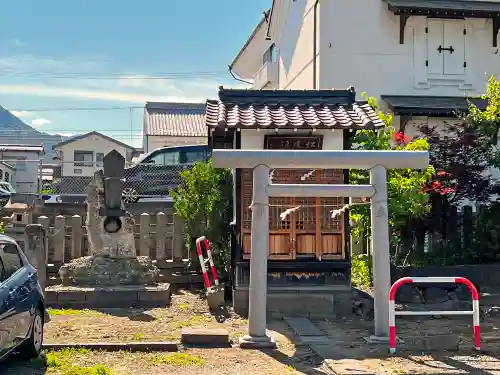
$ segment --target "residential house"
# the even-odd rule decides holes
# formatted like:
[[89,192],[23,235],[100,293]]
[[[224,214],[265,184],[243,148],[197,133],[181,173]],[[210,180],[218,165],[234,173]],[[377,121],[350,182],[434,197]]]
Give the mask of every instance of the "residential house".
[[[257,149],[289,149],[342,150],[348,142],[350,132],[359,129],[376,129],[385,125],[368,104],[356,102],[354,89],[342,90],[233,90],[220,88],[218,100],[208,100],[206,108],[206,124],[209,130],[209,145],[214,148]],[[290,290],[295,290],[289,297],[296,298],[298,293],[305,299],[312,293],[321,299],[330,300],[322,305],[314,303],[314,308],[325,309],[316,313],[332,313],[341,307],[331,303],[332,290],[349,293],[350,287],[350,268],[349,221],[346,213],[332,218],[331,211],[342,208],[348,200],[341,198],[278,198],[270,197],[268,282],[270,287],[269,299],[274,298],[273,292],[280,298]],[[234,178],[234,239],[232,243],[232,261],[234,273],[234,308],[238,313],[246,314],[248,308],[249,262],[252,250],[251,239],[252,170],[237,169]],[[295,169],[272,170],[270,177],[274,183],[300,183],[335,184],[348,182],[348,171],[336,169],[313,170]],[[285,217],[280,216],[293,206],[299,208]]]
[[207,140],[207,130],[205,126],[205,103],[169,103],[147,102],[144,109],[143,132],[143,148],[146,153],[161,147],[202,144],[206,144]]
[[328,89],[354,86],[358,91],[379,98],[379,105],[394,113],[394,125],[410,135],[417,134],[421,125],[440,126],[444,121],[453,122],[456,109],[465,110],[469,107],[466,98],[484,94],[487,75],[500,73],[500,49],[498,43],[498,32],[500,28],[500,0],[335,0],[274,0],[270,15],[258,27],[260,32],[254,33],[251,41],[247,41],[244,48],[248,53],[240,53],[233,70],[241,77],[254,77],[265,64],[266,45],[272,43],[276,56],[278,75],[275,85],[281,89]]
[[0,144],[0,157],[3,167],[1,167],[4,181],[10,180],[13,186],[18,193],[30,193],[34,194],[38,192],[39,182],[39,172],[41,163],[44,153],[44,149],[42,145],[4,144]]
[[102,168],[102,166],[104,156],[114,149],[120,153],[125,158],[126,162],[131,162],[136,152],[135,148],[122,142],[96,131],[91,132],[76,136],[65,141],[55,144],[53,148],[61,165],[61,177],[91,177],[97,170]]
[[230,70],[244,80],[253,82],[253,89],[274,89],[278,87],[278,69],[277,52],[274,42],[268,37],[268,26],[270,11],[266,10],[261,20],[229,66]]
[[14,177],[16,170],[15,166],[11,164],[4,161],[0,161],[0,181],[3,181],[11,183],[13,182]]

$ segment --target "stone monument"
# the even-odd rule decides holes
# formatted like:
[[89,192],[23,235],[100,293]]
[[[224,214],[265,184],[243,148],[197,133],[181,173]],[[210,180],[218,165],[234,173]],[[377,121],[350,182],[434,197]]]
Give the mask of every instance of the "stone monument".
[[103,158],[104,170],[97,171],[87,189],[87,215],[86,224],[90,255],[72,260],[60,268],[59,273],[63,286],[96,286],[153,285],[158,281],[159,271],[149,256],[136,256],[134,232],[135,223],[134,218],[126,209],[121,199],[123,189],[125,160],[119,152],[113,150]]

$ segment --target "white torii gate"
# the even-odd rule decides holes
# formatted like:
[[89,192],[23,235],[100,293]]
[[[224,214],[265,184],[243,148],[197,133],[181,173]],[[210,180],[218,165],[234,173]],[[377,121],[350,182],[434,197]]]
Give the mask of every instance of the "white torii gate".
[[[371,248],[373,257],[374,299],[375,326],[373,340],[384,340],[389,338],[389,290],[391,285],[387,195],[387,169],[425,169],[429,164],[429,153],[425,151],[369,151],[351,150],[345,151],[307,150],[213,150],[213,167],[218,168],[253,168],[253,189],[250,272],[249,295],[249,324],[248,335],[242,338],[240,344],[241,348],[274,347],[276,344],[273,338],[266,335],[267,265],[269,250],[269,197],[371,197]],[[320,184],[269,184],[269,168],[312,169],[368,169],[370,173],[370,185]]]

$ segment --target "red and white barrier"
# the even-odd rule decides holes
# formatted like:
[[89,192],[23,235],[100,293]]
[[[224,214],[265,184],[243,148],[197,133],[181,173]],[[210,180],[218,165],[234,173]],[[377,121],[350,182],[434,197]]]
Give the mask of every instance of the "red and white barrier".
[[[473,315],[473,326],[474,346],[476,350],[480,351],[480,330],[479,295],[477,289],[471,281],[462,277],[405,277],[396,281],[390,288],[389,305],[389,317],[390,339],[390,353],[393,354],[396,352],[396,328],[395,321],[396,315],[467,315]],[[472,311],[395,311],[395,299],[397,288],[406,283],[457,283],[466,285],[472,293]]]
[[[214,264],[211,251],[210,250],[210,241],[203,236],[196,239],[196,247],[197,253],[201,266],[203,274],[204,282],[207,289],[211,288],[210,287],[210,281],[207,272],[206,267],[206,263],[209,263],[210,265],[212,276],[214,280],[215,285],[218,286],[219,282],[217,277],[217,273]],[[201,247],[201,242],[204,241],[205,250],[207,254],[207,259],[204,259]]]

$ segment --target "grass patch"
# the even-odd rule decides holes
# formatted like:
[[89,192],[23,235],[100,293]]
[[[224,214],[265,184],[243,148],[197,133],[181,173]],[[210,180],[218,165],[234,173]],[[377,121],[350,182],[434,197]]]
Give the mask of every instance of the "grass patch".
[[102,314],[96,311],[85,309],[60,309],[48,308],[47,310],[50,316],[57,316],[78,315],[100,315]]
[[89,367],[85,367],[74,364],[74,357],[81,355],[89,355],[93,352],[91,350],[83,348],[79,349],[66,348],[59,351],[50,351],[45,353],[46,359],[46,366],[51,370],[55,370],[62,375],[111,375],[111,370],[103,364],[98,364]]
[[140,333],[136,333],[134,336],[134,340],[137,341],[141,341],[145,336],[144,334]]
[[149,360],[150,363],[154,365],[168,365],[180,367],[189,366],[202,366],[205,364],[205,360],[203,358],[185,353],[171,353],[167,354],[156,354],[152,356]]
[[189,309],[190,305],[189,303],[181,303],[177,306],[179,310],[184,311],[188,309]]
[[212,321],[212,317],[202,316],[193,316],[187,319],[170,323],[176,328],[183,328],[206,324],[211,322]]

